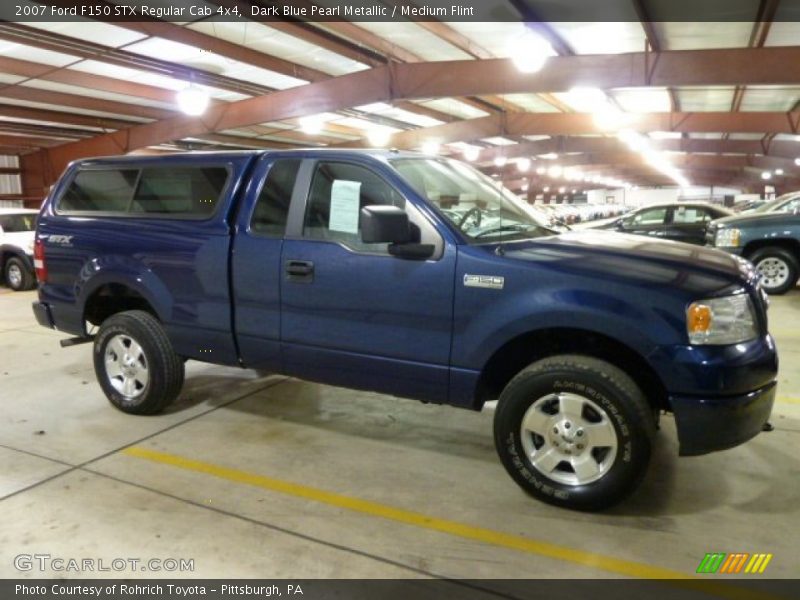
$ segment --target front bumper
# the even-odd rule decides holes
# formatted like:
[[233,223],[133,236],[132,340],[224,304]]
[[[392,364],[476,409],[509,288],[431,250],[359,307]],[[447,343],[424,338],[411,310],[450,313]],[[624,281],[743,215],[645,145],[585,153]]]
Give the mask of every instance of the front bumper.
[[690,396],[670,396],[669,400],[673,408],[677,425],[681,456],[691,456],[704,454],[737,446],[756,436],[770,417],[778,384],[774,381],[759,389],[743,395],[712,398],[701,398]]

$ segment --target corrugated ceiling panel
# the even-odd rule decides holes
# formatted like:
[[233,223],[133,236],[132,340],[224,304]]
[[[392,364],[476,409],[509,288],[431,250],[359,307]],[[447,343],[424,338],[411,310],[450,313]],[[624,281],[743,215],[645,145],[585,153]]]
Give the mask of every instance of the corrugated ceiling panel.
[[610,54],[615,53],[638,52],[643,50],[645,43],[645,34],[639,22],[561,22],[551,24],[552,28],[579,54]]
[[732,103],[735,90],[733,87],[685,87],[676,89],[680,107],[682,111],[729,111]]
[[255,22],[237,23],[215,22],[189,24],[188,28],[261,52],[333,75],[340,75],[366,69],[368,66],[279,31],[265,24]]
[[76,22],[38,22],[34,21],[25,23],[24,25],[76,38],[111,47],[119,47],[145,38],[146,35],[112,24],[84,19]]
[[752,22],[655,22],[653,26],[664,50],[678,50],[747,47],[753,26]]
[[748,86],[744,94],[740,110],[745,111],[772,111],[785,112],[793,109],[800,98],[800,87],[790,88],[778,86]]
[[378,35],[396,45],[418,56],[427,61],[437,61],[470,59],[472,57],[412,22],[359,22],[358,26]]

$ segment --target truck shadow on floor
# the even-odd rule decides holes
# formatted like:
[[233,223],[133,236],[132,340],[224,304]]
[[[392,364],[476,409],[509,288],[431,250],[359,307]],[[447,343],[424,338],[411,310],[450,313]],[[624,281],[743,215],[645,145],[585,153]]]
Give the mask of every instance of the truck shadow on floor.
[[[443,406],[423,405],[414,401],[316,384],[292,379],[233,403],[223,409],[244,412],[254,419],[264,421],[265,430],[261,438],[266,444],[275,438],[265,431],[271,421],[278,421],[360,439],[380,442],[406,449],[411,449],[455,456],[480,463],[477,469],[489,468],[501,470],[492,439],[492,412],[479,413]],[[648,529],[670,531],[674,527],[668,517],[706,512],[728,503],[730,492],[728,477],[734,476],[718,466],[726,457],[679,459],[673,421],[665,417],[662,430],[658,432],[650,467],[639,489],[623,503],[598,515],[587,515],[588,518],[615,523],[631,518],[632,526]],[[250,435],[259,437],[258,429],[250,429]],[[514,493],[514,485],[509,483],[508,492]]]

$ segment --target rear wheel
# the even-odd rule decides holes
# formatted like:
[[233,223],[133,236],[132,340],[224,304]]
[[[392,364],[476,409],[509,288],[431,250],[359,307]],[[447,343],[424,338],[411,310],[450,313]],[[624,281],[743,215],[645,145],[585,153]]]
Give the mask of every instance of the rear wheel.
[[766,247],[756,251],[749,257],[761,277],[761,283],[764,290],[768,293],[774,295],[784,294],[796,285],[800,274],[797,261],[790,251],[777,247]]
[[598,510],[615,504],[633,491],[641,481],[649,462],[655,427],[652,411],[641,391],[630,377],[617,367],[595,358],[575,355],[563,355],[543,359],[527,367],[511,381],[501,395],[495,417],[495,443],[500,458],[512,478],[525,490],[540,500],[563,507],[582,510]]
[[101,326],[94,342],[94,365],[97,378],[108,399],[119,409],[130,414],[154,414],[160,412],[179,395],[184,379],[184,365],[182,359],[176,355],[168,338],[158,320],[145,311],[127,311],[109,317]]
[[32,289],[35,285],[36,280],[35,276],[31,270],[27,268],[24,262],[18,257],[12,257],[7,260],[5,267],[5,281],[9,288],[15,291],[23,291]]

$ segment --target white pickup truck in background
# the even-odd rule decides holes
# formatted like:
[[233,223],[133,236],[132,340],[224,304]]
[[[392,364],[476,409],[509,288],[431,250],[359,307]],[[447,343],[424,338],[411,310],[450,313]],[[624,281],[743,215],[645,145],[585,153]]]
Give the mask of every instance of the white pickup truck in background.
[[36,284],[36,280],[33,259],[36,220],[38,215],[38,210],[15,208],[0,208],[0,267],[5,284],[14,291],[20,291],[32,289]]

